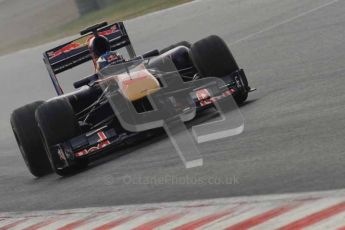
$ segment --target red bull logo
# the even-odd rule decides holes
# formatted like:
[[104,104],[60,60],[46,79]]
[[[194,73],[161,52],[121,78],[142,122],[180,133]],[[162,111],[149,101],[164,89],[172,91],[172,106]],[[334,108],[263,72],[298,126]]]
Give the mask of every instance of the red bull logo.
[[[90,36],[83,37],[74,41],[70,43],[58,50],[47,53],[50,59],[55,58],[63,54],[69,53],[70,52],[74,50],[88,45],[88,43],[94,36],[92,35],[88,35]],[[110,28],[110,29],[103,31],[99,32],[99,35],[106,36],[116,33],[118,30],[117,26],[115,25]]]
[[53,51],[48,53],[49,58],[54,58],[59,56],[65,53],[67,53],[71,51],[80,47],[81,47],[81,44],[79,43],[73,42],[69,44],[54,52]]

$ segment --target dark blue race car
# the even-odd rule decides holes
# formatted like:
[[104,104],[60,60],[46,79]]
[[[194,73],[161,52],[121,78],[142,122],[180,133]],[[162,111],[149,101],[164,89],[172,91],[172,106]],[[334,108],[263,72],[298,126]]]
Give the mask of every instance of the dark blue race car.
[[[193,44],[183,41],[162,50],[153,50],[138,56],[134,50],[124,24],[121,22],[110,25],[103,23],[87,28],[81,32],[82,37],[47,51],[43,55],[43,59],[58,96],[47,101],[40,101],[29,104],[15,110],[11,116],[11,123],[17,142],[26,164],[32,174],[37,177],[41,177],[53,171],[62,176],[67,175],[87,167],[91,159],[108,150],[144,139],[152,136],[154,127],[148,130],[135,132],[124,127],[119,118],[119,111],[125,113],[135,113],[147,116],[155,109],[149,97],[165,91],[157,102],[160,106],[183,113],[192,107],[197,113],[212,106],[217,101],[227,97],[232,97],[237,104],[242,104],[247,98],[249,92],[254,91],[249,86],[244,71],[240,69],[225,42],[217,36],[210,36]],[[95,73],[74,83],[76,90],[72,93],[64,94],[58,80],[58,74],[89,61],[93,61],[95,68]],[[222,84],[192,84],[210,77],[221,79]],[[167,86],[164,79],[175,79],[174,87]],[[184,99],[171,100],[173,94],[184,95]],[[133,106],[134,110],[129,110],[126,106],[120,107],[122,98],[124,104]],[[118,50],[125,50],[127,54],[121,55]]]

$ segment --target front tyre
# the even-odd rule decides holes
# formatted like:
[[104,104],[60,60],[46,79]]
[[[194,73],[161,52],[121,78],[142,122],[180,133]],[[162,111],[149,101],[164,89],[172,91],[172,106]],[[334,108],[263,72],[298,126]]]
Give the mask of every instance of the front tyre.
[[41,177],[51,172],[52,170],[42,141],[40,135],[40,131],[37,123],[35,117],[35,113],[38,107],[44,103],[43,101],[39,101],[27,105],[17,109],[11,114],[10,120],[13,132],[20,150],[20,151],[27,166],[32,175],[36,177]]
[[58,166],[61,165],[61,160],[57,152],[52,150],[52,146],[68,141],[68,140],[81,134],[80,128],[72,107],[68,100],[64,98],[59,98],[45,103],[38,108],[36,112],[36,119],[38,123],[43,141],[44,141],[48,157],[51,165],[54,171],[61,176],[65,176],[75,172],[75,171],[86,167],[88,164],[87,160],[81,160],[74,162],[71,166],[64,168]]
[[[192,61],[201,77],[216,77],[221,78],[239,70],[239,67],[235,59],[227,45],[221,38],[215,35],[212,35],[197,42],[192,45],[190,51],[190,56]],[[248,95],[248,91],[246,90],[233,97],[238,104],[241,104],[247,99]],[[248,88],[248,84],[247,79],[243,79],[246,88]]]

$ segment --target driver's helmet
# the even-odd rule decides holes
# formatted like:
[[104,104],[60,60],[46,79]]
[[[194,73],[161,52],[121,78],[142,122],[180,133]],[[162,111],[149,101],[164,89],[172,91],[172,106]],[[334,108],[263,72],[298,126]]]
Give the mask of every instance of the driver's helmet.
[[105,36],[100,35],[90,39],[88,46],[88,47],[93,59],[96,60],[100,57],[108,52],[112,51],[111,50],[110,42],[109,41]]

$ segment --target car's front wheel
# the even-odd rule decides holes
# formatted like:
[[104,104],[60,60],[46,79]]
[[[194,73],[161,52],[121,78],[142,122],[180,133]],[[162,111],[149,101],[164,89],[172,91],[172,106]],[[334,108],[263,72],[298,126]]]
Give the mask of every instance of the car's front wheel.
[[27,105],[17,109],[12,113],[10,120],[13,132],[15,137],[21,153],[26,164],[30,172],[36,177],[41,177],[51,172],[52,170],[48,159],[46,153],[43,142],[40,137],[40,131],[37,123],[35,117],[35,112],[39,106],[43,104],[43,101],[39,101]]
[[82,168],[86,167],[88,163],[87,160],[82,160],[74,162],[68,167],[60,167],[61,163],[60,157],[56,151],[52,150],[52,146],[65,142],[72,138],[77,136],[81,133],[79,125],[77,120],[75,116],[73,108],[67,99],[63,98],[59,98],[45,103],[38,108],[36,112],[36,119],[41,132],[42,139],[45,145],[48,157],[52,167],[56,173],[62,176],[68,175]]
[[[190,51],[190,56],[192,61],[201,77],[216,77],[220,78],[239,70],[239,67],[233,55],[224,40],[214,34],[197,42],[192,45]],[[246,90],[240,93],[234,98],[238,104],[242,104],[246,100],[248,96],[248,91]],[[247,79],[243,79],[245,83],[245,87],[248,87]]]

